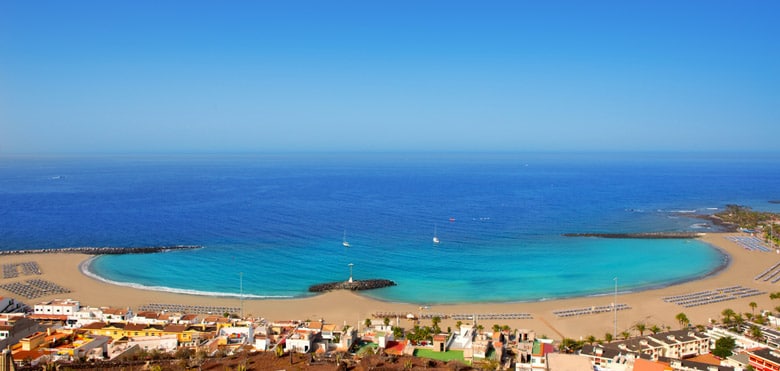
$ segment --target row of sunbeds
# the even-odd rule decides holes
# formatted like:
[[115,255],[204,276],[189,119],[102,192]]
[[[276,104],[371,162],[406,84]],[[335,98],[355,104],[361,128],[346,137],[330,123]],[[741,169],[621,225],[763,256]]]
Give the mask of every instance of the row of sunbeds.
[[18,268],[21,267],[23,275],[41,275],[42,273],[39,266],[37,262],[31,261],[32,262],[15,263],[3,264],[3,278],[7,279],[10,278],[14,278],[19,276],[19,272]]
[[1,288],[19,296],[22,296],[28,299],[32,299],[49,295],[68,293],[72,292],[71,291],[52,282],[39,279],[33,279],[22,282],[13,282],[0,285]]
[[607,312],[611,312],[617,310],[626,310],[632,308],[627,304],[619,303],[616,305],[609,305],[595,306],[580,308],[565,309],[559,310],[554,310],[552,313],[559,317],[569,317],[583,315],[602,313]]
[[718,289],[702,291],[679,295],[665,297],[662,299],[666,302],[672,303],[686,307],[691,307],[715,303],[764,294],[767,293],[757,289],[738,286],[733,286]]
[[168,312],[194,314],[217,314],[221,315],[227,313],[235,314],[240,313],[240,308],[235,307],[215,306],[189,305],[177,304],[150,303],[141,306],[137,309],[140,313],[142,311],[161,312],[165,311]]
[[736,243],[746,249],[752,251],[756,251],[769,252],[772,250],[764,244],[762,240],[756,237],[730,236],[725,238],[732,241]]

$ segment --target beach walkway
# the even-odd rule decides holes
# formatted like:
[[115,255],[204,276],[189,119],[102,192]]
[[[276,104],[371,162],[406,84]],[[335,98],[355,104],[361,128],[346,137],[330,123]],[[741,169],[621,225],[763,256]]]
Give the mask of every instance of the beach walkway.
[[[505,313],[438,313],[426,312],[414,317],[421,319],[431,319],[435,317],[442,319],[461,320],[461,321],[468,320],[506,320],[529,319],[533,319],[532,314],[528,313],[515,312]],[[372,317],[377,319],[388,318],[407,318],[408,315],[414,313],[400,312],[372,312]]]

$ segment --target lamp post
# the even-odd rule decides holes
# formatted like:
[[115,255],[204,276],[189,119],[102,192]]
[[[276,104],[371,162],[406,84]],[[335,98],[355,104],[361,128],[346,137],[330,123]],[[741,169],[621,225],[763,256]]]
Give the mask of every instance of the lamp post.
[[618,278],[614,276],[614,297],[613,301],[614,323],[614,329],[613,338],[617,340],[617,288]]
[[349,281],[347,282],[352,283],[353,281],[353,263],[349,263],[350,271]]

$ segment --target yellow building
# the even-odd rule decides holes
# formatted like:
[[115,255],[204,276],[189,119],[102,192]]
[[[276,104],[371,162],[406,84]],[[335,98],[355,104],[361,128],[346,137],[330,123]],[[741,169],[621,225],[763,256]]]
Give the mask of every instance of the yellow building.
[[160,325],[139,324],[131,323],[113,323],[95,322],[84,326],[80,329],[82,329],[96,335],[110,336],[115,340],[143,336],[154,336],[175,335],[180,344],[192,342],[193,340],[205,338],[211,338],[215,336],[217,328],[213,326],[199,325],[189,325],[169,324],[164,326]]

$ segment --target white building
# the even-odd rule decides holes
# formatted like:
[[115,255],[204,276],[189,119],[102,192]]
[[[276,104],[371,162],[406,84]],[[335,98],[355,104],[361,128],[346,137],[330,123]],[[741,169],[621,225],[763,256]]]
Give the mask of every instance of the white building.
[[137,345],[140,349],[149,350],[157,349],[166,352],[172,352],[176,350],[178,345],[178,340],[176,335],[164,335],[162,336],[136,336],[129,338],[127,344],[128,346]]
[[80,307],[79,301],[68,299],[56,299],[44,302],[34,305],[34,314],[51,315],[71,315],[79,311]]
[[307,353],[312,350],[315,335],[316,334],[309,330],[298,329],[288,337],[285,342],[285,351],[293,351],[301,353]]
[[227,341],[227,344],[249,344],[253,341],[254,337],[254,327],[250,325],[251,326],[222,327],[219,331],[218,336],[225,337]]

